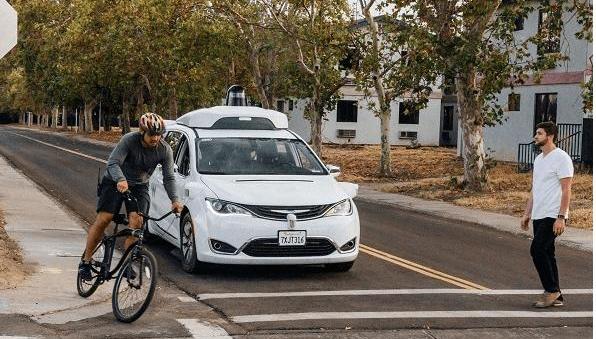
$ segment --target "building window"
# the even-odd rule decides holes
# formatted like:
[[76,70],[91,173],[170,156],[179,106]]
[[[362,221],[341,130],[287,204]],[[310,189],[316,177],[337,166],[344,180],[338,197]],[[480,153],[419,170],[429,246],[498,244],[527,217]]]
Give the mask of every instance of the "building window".
[[538,93],[535,97],[535,121],[534,126],[541,122],[550,121],[556,123],[557,117],[557,93]]
[[289,101],[288,99],[288,111],[293,111],[294,107],[294,102],[291,98]]
[[419,111],[412,102],[400,102],[399,107],[399,124],[419,124]]
[[520,111],[520,98],[521,100],[520,94],[512,93],[511,92],[508,96],[508,111]]
[[520,31],[524,29],[524,18],[521,16],[519,16],[515,18],[514,25],[514,31]]
[[283,100],[278,100],[277,103],[277,111],[281,112],[285,112],[285,101]]
[[549,11],[539,10],[538,31],[545,30],[551,30],[537,46],[537,51],[539,56],[550,53],[556,53],[560,52],[560,36],[562,24],[562,14],[560,10],[552,12]]
[[359,56],[356,48],[354,47],[348,47],[346,54],[339,62],[338,64],[339,70],[347,71],[356,69],[358,66],[360,62],[360,56]]
[[357,122],[358,108],[358,102],[350,100],[339,100],[337,103],[337,122]]

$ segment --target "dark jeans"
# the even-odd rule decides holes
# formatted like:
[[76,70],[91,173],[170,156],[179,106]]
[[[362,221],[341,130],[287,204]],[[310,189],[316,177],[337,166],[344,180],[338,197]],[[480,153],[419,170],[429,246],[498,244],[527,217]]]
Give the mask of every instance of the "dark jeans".
[[555,240],[556,236],[553,232],[553,226],[556,219],[554,218],[545,218],[543,219],[533,220],[533,226],[534,236],[530,250],[533,261],[540,278],[544,290],[550,293],[559,292],[559,283],[558,270],[555,257]]

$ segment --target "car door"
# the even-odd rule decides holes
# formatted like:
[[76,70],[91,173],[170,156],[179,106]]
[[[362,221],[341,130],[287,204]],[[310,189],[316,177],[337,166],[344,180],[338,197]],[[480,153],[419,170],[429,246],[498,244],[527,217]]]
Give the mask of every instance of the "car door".
[[[151,203],[151,208],[150,212],[152,216],[159,217],[167,213],[171,208],[171,202],[163,185],[163,177],[162,166],[158,164],[151,178],[152,181],[151,186],[151,192],[152,196]],[[174,156],[175,157],[181,143],[183,135],[180,131],[169,131],[164,140],[169,144],[172,149]],[[173,217],[169,217],[157,222],[160,233],[165,237],[170,238],[170,240],[175,240],[175,237],[167,231],[169,230]]]
[[[176,179],[176,188],[179,196],[183,204],[187,204],[188,196],[185,192],[187,181],[190,180],[191,166],[191,160],[190,143],[189,139],[184,135],[182,135],[175,159],[175,163],[177,169],[174,174]],[[179,219],[175,218],[167,231],[178,239],[180,235]]]

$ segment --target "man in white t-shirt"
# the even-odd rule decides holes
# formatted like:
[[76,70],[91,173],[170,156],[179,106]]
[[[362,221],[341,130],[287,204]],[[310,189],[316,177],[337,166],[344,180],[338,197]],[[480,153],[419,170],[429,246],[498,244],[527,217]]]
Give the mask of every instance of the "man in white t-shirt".
[[556,147],[555,143],[557,136],[557,126],[552,122],[544,122],[537,125],[534,138],[535,144],[541,147],[542,153],[535,158],[534,165],[531,195],[521,222],[521,228],[526,232],[529,228],[529,222],[532,218],[534,236],[531,246],[531,255],[544,289],[543,296],[532,305],[539,308],[564,305],[559,285],[558,270],[555,257],[555,238],[564,232],[569,213],[569,209],[571,193],[571,185],[574,169],[570,156],[564,151]]

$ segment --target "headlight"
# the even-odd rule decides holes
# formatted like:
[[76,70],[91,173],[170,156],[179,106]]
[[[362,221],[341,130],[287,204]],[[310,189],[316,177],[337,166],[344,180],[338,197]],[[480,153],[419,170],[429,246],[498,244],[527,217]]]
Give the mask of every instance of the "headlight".
[[349,199],[340,202],[333,206],[325,215],[326,216],[346,216],[351,214],[352,212],[352,208],[351,203]]
[[224,201],[217,199],[206,198],[207,204],[216,212],[222,214],[228,214],[253,215],[249,211],[235,204]]

